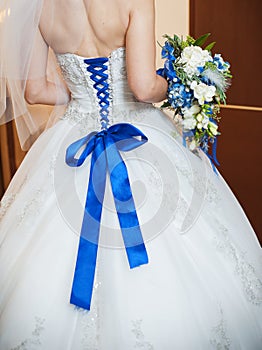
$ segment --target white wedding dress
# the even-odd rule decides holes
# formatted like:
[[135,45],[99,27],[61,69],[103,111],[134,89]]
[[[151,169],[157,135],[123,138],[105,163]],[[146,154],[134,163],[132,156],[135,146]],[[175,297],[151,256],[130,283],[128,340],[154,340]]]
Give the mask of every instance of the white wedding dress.
[[[131,349],[164,350],[204,350],[211,349],[262,350],[262,251],[256,236],[241,207],[220,174],[214,172],[207,157],[200,151],[196,154],[185,148],[173,121],[164,113],[150,104],[137,102],[128,87],[125,66],[125,48],[119,48],[103,61],[103,72],[97,70],[98,78],[103,76],[104,86],[100,80],[94,86],[94,76],[88,68],[92,67],[92,61],[74,54],[58,54],[57,58],[64,77],[72,94],[72,98],[65,112],[54,126],[44,132],[31,148],[1,201],[0,302],[1,307],[0,350],[70,350],[127,350]],[[87,157],[83,165],[75,168],[68,166],[65,161],[66,150],[70,144],[92,132],[101,130],[101,122],[104,129],[118,123],[131,123],[149,139],[141,147],[125,152],[120,152],[127,168],[133,196],[149,262],[130,270],[108,176],[101,220],[98,253],[90,312],[70,303],[70,298],[89,179],[91,155]]]

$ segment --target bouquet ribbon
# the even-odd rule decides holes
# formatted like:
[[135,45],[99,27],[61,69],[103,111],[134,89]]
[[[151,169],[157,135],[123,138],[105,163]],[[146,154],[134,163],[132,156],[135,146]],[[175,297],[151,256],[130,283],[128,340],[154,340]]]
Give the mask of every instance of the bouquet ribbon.
[[[209,154],[208,151],[201,147],[200,148],[205,154],[209,159],[211,164],[212,168],[216,175],[218,175],[216,165],[219,166],[220,164],[217,159],[217,154],[216,156],[217,150],[217,138],[216,136],[213,140],[212,145],[212,154]],[[183,143],[184,147],[187,147],[186,138],[189,137],[194,137],[194,133],[191,129],[190,131],[183,131]],[[212,120],[214,123],[216,122]]]
[[[127,123],[119,123],[99,132],[93,132],[71,144],[67,149],[66,154],[66,163],[71,167],[78,167],[82,165],[87,157],[92,153],[88,187],[77,257],[71,294],[70,303],[85,309],[90,310],[96,266],[102,210],[105,191],[107,171],[109,173],[113,196],[127,256],[130,268],[134,268],[143,264],[148,263],[148,258],[139,223],[131,190],[127,169],[119,151],[130,151],[144,144],[148,139],[141,131],[132,125]],[[76,157],[82,148],[83,150],[78,159]]]

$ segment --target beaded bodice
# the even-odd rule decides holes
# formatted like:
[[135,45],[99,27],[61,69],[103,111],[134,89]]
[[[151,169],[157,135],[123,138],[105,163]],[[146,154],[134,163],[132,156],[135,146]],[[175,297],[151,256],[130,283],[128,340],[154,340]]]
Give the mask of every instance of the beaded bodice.
[[127,79],[125,57],[125,48],[121,47],[113,51],[109,57],[87,58],[70,53],[60,54],[56,55],[64,78],[71,93],[71,100],[67,108],[64,118],[71,118],[72,114],[75,118],[84,119],[86,115],[91,115],[91,119],[95,119],[100,125],[102,129],[106,129],[112,122],[111,117],[113,110],[116,106],[124,106],[125,104],[137,101],[128,87]]

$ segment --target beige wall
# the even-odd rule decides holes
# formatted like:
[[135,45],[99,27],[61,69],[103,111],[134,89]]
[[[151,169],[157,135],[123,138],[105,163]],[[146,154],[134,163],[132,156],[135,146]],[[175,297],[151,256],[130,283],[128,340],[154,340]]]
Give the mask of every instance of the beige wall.
[[[162,37],[163,34],[171,34],[171,35],[175,33],[179,35],[187,35],[189,32],[189,0],[156,0],[156,37],[159,42],[163,43],[164,39]],[[158,44],[157,63],[158,68],[162,65],[160,57],[160,48]]]

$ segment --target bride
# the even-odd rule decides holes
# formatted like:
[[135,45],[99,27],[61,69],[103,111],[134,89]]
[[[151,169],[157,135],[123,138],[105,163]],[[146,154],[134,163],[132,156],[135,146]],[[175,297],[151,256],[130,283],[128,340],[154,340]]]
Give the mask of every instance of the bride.
[[[5,121],[15,117],[22,147],[27,147],[43,128],[43,121],[29,113],[25,103],[53,105],[54,109],[45,129],[30,149],[1,201],[0,300],[0,348],[4,350],[37,349],[109,350],[148,349],[166,350],[227,349],[259,350],[262,343],[262,254],[259,242],[244,212],[221,175],[214,172],[203,152],[193,153],[184,147],[179,133],[171,119],[152,104],[166,98],[167,82],[155,73],[154,0],[53,0],[37,1],[19,0],[1,5],[1,116],[5,111]],[[13,106],[12,116],[5,110],[6,89]]]

